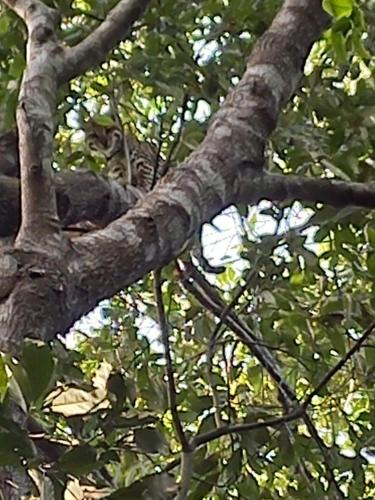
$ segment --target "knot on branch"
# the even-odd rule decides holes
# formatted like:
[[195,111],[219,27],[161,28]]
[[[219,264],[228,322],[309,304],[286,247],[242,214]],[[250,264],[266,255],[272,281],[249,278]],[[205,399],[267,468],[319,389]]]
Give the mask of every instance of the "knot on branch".
[[31,33],[30,38],[39,43],[44,43],[53,36],[57,28],[61,21],[61,16],[58,11],[45,5],[42,2],[36,1],[29,5],[26,11],[26,21]]
[[17,279],[18,267],[18,263],[16,259],[12,256],[8,254],[4,254],[0,256],[0,273],[1,277],[0,286],[0,299],[4,299],[9,295],[13,288],[15,284]]
[[47,40],[53,36],[54,32],[51,28],[47,26],[39,25],[33,31],[31,35],[31,36],[36,42],[41,43],[41,44],[46,42]]

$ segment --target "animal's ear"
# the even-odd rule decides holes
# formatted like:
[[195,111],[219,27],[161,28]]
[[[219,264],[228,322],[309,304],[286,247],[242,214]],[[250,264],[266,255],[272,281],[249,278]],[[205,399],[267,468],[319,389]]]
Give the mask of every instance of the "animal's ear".
[[115,139],[122,138],[122,132],[117,126],[112,119],[112,118],[106,115],[98,115],[91,118],[85,123],[84,127],[84,131],[87,139],[87,135],[93,136],[106,137],[110,136],[112,140]]
[[123,134],[121,130],[119,130],[117,126],[114,126],[110,128],[110,133],[112,140],[122,140],[123,138]]

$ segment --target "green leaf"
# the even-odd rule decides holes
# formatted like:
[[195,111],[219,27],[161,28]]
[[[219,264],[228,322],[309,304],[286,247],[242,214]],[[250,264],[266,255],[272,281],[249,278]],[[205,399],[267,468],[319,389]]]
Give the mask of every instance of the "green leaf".
[[8,366],[11,371],[12,375],[9,379],[9,392],[11,396],[23,410],[26,414],[28,405],[26,401],[30,401],[30,396],[31,390],[29,384],[28,378],[26,372],[22,366],[10,359]]
[[372,276],[375,276],[375,252],[372,252],[368,254],[367,259],[367,268],[369,272]]
[[171,495],[177,493],[177,486],[173,477],[166,473],[161,474],[152,474],[144,477],[140,480],[136,481],[129,486],[120,488],[107,497],[108,500],[132,500],[144,498],[148,498],[151,500],[157,499],[172,498]]
[[220,475],[219,471],[206,476],[203,480],[198,482],[195,488],[193,487],[191,492],[189,495],[189,500],[200,500],[208,497],[207,496],[216,484]]
[[164,437],[158,430],[154,428],[148,427],[149,428],[136,429],[134,432],[134,439],[137,446],[143,451],[147,453],[157,453],[162,451],[166,446],[166,441]]
[[9,68],[9,75],[15,79],[16,80],[18,80],[22,75],[24,71],[26,62],[25,61],[24,57],[21,53],[17,53],[19,54],[16,54]]
[[22,364],[27,374],[31,391],[31,401],[34,402],[40,398],[45,392],[50,384],[54,369],[54,362],[49,345],[41,344],[39,345],[33,342],[29,342],[25,344],[23,351]]
[[116,399],[118,404],[122,405],[125,399],[126,395],[126,388],[124,378],[119,372],[115,372],[110,375],[107,381],[107,387],[108,391],[114,395]]
[[352,12],[354,4],[353,0],[323,0],[323,6],[324,10],[337,19],[344,17],[349,17]]
[[3,356],[0,356],[0,403],[2,403],[8,391],[8,376],[6,370],[5,360],[4,360]]
[[332,343],[332,347],[340,354],[344,354],[346,351],[346,346],[345,337],[342,332],[336,329],[332,329],[330,333],[330,338]]
[[364,347],[364,351],[366,359],[366,363],[368,371],[370,372],[374,369],[375,365],[375,346]]
[[94,470],[98,468],[100,465],[97,460],[97,454],[96,449],[88,445],[84,444],[85,445],[79,445],[62,455],[59,460],[59,465],[62,470],[77,476],[81,475],[85,475]]
[[212,326],[213,328],[212,322],[209,317],[205,314],[198,317],[193,321],[194,331],[194,335],[197,339],[204,340],[208,338],[212,332]]
[[144,495],[147,491],[147,482],[143,481],[138,481],[133,484],[127,487],[122,487],[116,490],[110,495],[106,498],[109,500],[133,500],[137,498],[144,498]]
[[346,42],[343,33],[341,32],[332,31],[331,36],[332,43],[335,53],[336,59],[339,64],[344,64],[347,60]]
[[242,498],[259,498],[259,487],[256,481],[251,475],[247,474],[245,478],[238,484],[238,491],[240,494]]
[[93,119],[98,125],[107,126],[114,126],[115,124],[113,120],[113,118],[108,115],[96,115]]
[[258,393],[263,385],[263,381],[264,379],[263,374],[263,370],[261,365],[256,365],[248,368],[248,379],[251,385],[253,386],[255,393]]
[[291,275],[290,280],[289,280],[291,285],[296,286],[300,286],[304,281],[304,272],[299,272]]
[[201,477],[211,473],[216,470],[219,464],[219,457],[217,453],[212,454],[207,457],[205,453],[201,453],[200,455],[197,454],[194,458],[194,471]]
[[21,433],[7,432],[0,432],[0,465],[13,465],[20,464],[22,458],[32,458],[34,455],[33,447],[31,442],[27,436]]
[[9,17],[6,15],[4,14],[0,16],[0,35],[3,35],[8,31],[9,27]]

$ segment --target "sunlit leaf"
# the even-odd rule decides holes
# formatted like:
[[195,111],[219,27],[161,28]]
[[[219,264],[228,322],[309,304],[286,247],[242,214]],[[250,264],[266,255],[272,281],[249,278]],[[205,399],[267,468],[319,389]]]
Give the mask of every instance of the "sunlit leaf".
[[354,5],[353,0],[323,0],[323,8],[330,14],[338,19],[343,17],[347,17],[351,15]]

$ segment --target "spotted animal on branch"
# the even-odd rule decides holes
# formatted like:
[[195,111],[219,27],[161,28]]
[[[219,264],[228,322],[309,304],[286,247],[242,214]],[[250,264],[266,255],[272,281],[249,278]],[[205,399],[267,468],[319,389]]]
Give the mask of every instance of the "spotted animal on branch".
[[106,171],[109,177],[115,180],[124,187],[130,185],[136,187],[142,192],[148,192],[153,188],[157,180],[165,173],[166,167],[165,162],[160,156],[157,148],[153,145],[146,142],[141,142],[132,134],[124,130],[120,130],[116,125],[105,126],[90,120],[86,127],[86,142],[90,150],[101,153],[105,158],[107,163],[106,167]]
[[[150,143],[138,140],[134,135],[114,125],[101,125],[92,120],[87,123],[85,128],[87,145],[91,151],[95,151],[103,155],[106,160],[106,172],[109,177],[115,180],[124,187],[134,186],[143,194],[152,190],[156,183],[168,170],[169,164],[162,159],[157,148]],[[187,247],[191,249],[192,254],[197,260],[204,271],[217,274],[223,272],[225,268],[221,266],[216,267],[210,265],[204,256],[201,240],[201,229],[199,235],[192,238]]]

